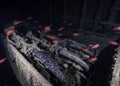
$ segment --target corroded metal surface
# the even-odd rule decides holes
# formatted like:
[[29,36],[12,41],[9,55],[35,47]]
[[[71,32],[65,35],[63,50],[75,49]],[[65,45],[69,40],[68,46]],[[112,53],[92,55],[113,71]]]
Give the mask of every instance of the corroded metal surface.
[[31,64],[19,53],[15,47],[10,44],[7,43],[7,46],[6,46],[9,52],[8,56],[7,56],[12,67],[15,73],[15,74],[20,82],[22,86],[52,86],[38,71],[34,68],[32,64]]
[[120,86],[120,47],[118,47],[117,50],[117,54],[115,54],[114,59],[115,57],[115,61],[116,61],[113,69],[115,69],[113,71],[111,85],[109,86]]
[[45,67],[49,69],[49,71],[51,71],[58,79],[64,83],[65,81],[65,77],[63,73],[61,71],[57,65],[55,65],[55,63],[49,58],[44,54],[39,51],[37,51],[33,53],[33,57],[34,56],[40,59],[41,60],[41,64],[42,62],[45,66]]

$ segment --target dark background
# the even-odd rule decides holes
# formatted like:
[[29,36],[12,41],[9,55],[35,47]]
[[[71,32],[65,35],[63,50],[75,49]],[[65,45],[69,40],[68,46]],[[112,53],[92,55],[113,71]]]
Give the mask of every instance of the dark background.
[[[50,24],[51,21],[53,24],[54,25],[59,25],[63,23],[63,19],[60,17],[68,17],[72,20],[74,21],[78,21],[80,25],[80,29],[91,30],[97,31],[99,29],[103,28],[103,26],[106,27],[110,27],[116,25],[114,24],[119,24],[120,20],[119,21],[120,17],[120,0],[4,0],[0,1],[0,20],[1,24],[9,20],[15,19],[18,18],[24,18],[29,16],[33,16],[40,20],[42,24]],[[100,24],[102,23],[100,22],[105,22],[105,25],[104,23]]]

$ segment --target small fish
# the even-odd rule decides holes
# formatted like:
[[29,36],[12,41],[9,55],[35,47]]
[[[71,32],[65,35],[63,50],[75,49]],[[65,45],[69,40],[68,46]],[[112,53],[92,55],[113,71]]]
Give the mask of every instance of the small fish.
[[80,50],[84,51],[82,52],[87,52],[88,50],[84,48],[80,48]]
[[58,36],[62,36],[64,35],[59,33]]
[[53,44],[54,43],[56,44],[60,42],[57,40],[53,40]]
[[90,59],[89,62],[94,62],[98,60],[98,58],[96,57],[94,57]]
[[120,26],[115,26],[114,31],[120,31]]
[[79,36],[81,34],[77,33],[74,33],[71,35],[75,36]]
[[11,29],[7,31],[6,34],[8,36],[10,36],[14,31],[14,29]]
[[51,31],[51,27],[49,26],[45,26],[44,29],[45,32],[47,32]]
[[25,21],[20,21],[15,20],[14,19],[13,24],[16,25],[23,23]]
[[31,17],[27,17],[27,20],[31,20],[33,18]]
[[112,41],[108,41],[109,43],[115,46],[118,46],[120,44],[118,42]]
[[52,40],[56,40],[57,38],[56,37],[51,35],[47,35],[46,37]]
[[39,30],[36,31],[40,34],[43,33]]
[[90,48],[95,49],[101,46],[98,44],[96,44],[94,45]]
[[67,26],[70,26],[74,23],[68,23]]
[[0,58],[0,64],[1,64],[7,60],[6,58],[2,58],[1,60]]
[[57,30],[60,31],[61,31],[65,28],[63,27],[61,27]]

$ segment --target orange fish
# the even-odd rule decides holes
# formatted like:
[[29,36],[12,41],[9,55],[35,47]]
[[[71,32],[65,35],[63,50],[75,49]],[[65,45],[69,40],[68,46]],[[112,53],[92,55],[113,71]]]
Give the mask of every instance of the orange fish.
[[14,29],[9,29],[6,33],[7,36],[11,35],[14,31]]
[[74,33],[71,35],[75,36],[79,36],[81,34],[77,33]]
[[88,52],[88,50],[84,48],[80,48],[80,50],[82,50],[84,52]]
[[120,44],[118,42],[112,41],[108,41],[109,43],[115,46],[118,46]]
[[44,29],[45,32],[47,32],[51,31],[51,27],[49,26],[45,26]]
[[59,43],[59,41],[57,40],[53,40],[53,43]]
[[56,40],[57,38],[56,37],[51,35],[47,35],[46,37],[52,40]]
[[41,31],[39,30],[36,31],[40,34],[41,34]]
[[57,30],[60,31],[61,31],[65,28],[63,27],[61,27]]
[[58,34],[58,36],[63,36],[63,34]]
[[116,31],[120,31],[120,26],[115,26],[114,30]]
[[17,25],[24,22],[25,21],[15,21],[17,20],[13,21],[13,24],[16,25]]
[[98,58],[96,57],[94,57],[90,59],[89,62],[94,62],[98,60]]
[[96,44],[94,45],[90,48],[95,49],[101,46],[98,44]]
[[2,58],[1,60],[0,58],[0,64],[1,64],[7,60],[6,58]]

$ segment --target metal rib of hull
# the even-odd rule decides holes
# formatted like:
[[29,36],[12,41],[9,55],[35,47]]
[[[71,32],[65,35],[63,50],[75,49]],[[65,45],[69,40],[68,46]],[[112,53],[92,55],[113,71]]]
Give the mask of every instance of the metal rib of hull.
[[32,63],[31,65],[21,53],[20,55],[20,52],[12,45],[7,42],[7,40],[4,40],[4,45],[6,50],[6,54],[9,61],[15,74],[17,78],[21,84],[23,86],[53,86],[37,71],[32,65]]

